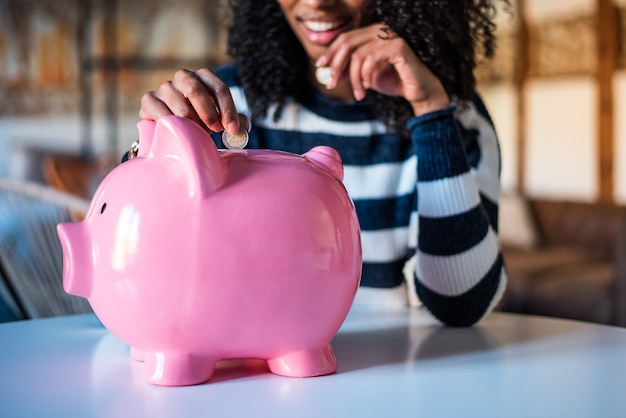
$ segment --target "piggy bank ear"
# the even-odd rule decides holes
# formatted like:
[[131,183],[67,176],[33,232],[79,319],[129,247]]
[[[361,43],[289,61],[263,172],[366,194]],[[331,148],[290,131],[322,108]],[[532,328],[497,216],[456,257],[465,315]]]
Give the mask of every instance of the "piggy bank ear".
[[155,126],[156,128],[156,122],[152,120],[142,120],[136,124],[139,132],[139,143],[140,145],[138,153],[138,157],[146,157],[151,147],[154,136]]
[[344,173],[343,168],[342,160],[339,154],[335,149],[328,146],[316,146],[304,154],[303,157],[323,168],[336,178],[339,180],[343,180]]
[[208,195],[217,189],[223,184],[226,174],[226,166],[216,146],[208,133],[194,122],[185,118],[170,115],[160,118],[156,124],[148,158],[170,158],[176,160],[176,170],[181,170],[185,176],[189,187],[188,191],[190,195]]

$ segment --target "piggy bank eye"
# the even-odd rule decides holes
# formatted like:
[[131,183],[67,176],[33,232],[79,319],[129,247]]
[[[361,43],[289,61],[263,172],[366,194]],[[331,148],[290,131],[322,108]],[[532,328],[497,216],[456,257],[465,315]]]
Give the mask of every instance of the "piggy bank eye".
[[102,215],[106,209],[107,205],[105,202],[101,207],[100,212]]

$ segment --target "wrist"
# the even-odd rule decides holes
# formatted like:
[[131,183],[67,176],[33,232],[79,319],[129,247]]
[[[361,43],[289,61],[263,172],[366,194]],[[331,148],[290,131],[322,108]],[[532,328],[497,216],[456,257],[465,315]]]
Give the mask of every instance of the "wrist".
[[414,116],[418,117],[428,113],[440,110],[450,106],[451,102],[447,94],[443,94],[435,97],[428,98],[428,99],[410,102],[413,110]]

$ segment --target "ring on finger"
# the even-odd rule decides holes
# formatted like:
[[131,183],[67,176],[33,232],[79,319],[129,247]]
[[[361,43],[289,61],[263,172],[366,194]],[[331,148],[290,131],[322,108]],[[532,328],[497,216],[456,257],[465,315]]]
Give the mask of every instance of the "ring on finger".
[[383,40],[387,40],[394,39],[398,37],[398,35],[393,29],[386,25],[384,25],[380,27],[380,32],[381,30],[382,34],[378,34],[378,38],[382,39]]

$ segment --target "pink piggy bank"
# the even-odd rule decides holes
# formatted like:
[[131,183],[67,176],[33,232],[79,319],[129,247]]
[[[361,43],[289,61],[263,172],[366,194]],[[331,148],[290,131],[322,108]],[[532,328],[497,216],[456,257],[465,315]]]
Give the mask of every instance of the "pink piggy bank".
[[337,365],[330,343],[349,311],[359,285],[361,270],[360,229],[353,204],[342,183],[343,167],[338,153],[330,147],[317,147],[302,155],[265,150],[219,151],[207,133],[190,120],[171,116],[155,121],[140,121],[140,150],[138,156],[114,168],[99,185],[83,222],[59,224],[58,233],[63,249],[63,281],[66,292],[87,298],[97,316],[108,330],[130,345],[133,359],[144,361],[144,378],[149,382],[161,385],[191,385],[209,380],[219,359],[265,359],[272,373],[299,378],[335,373]]

